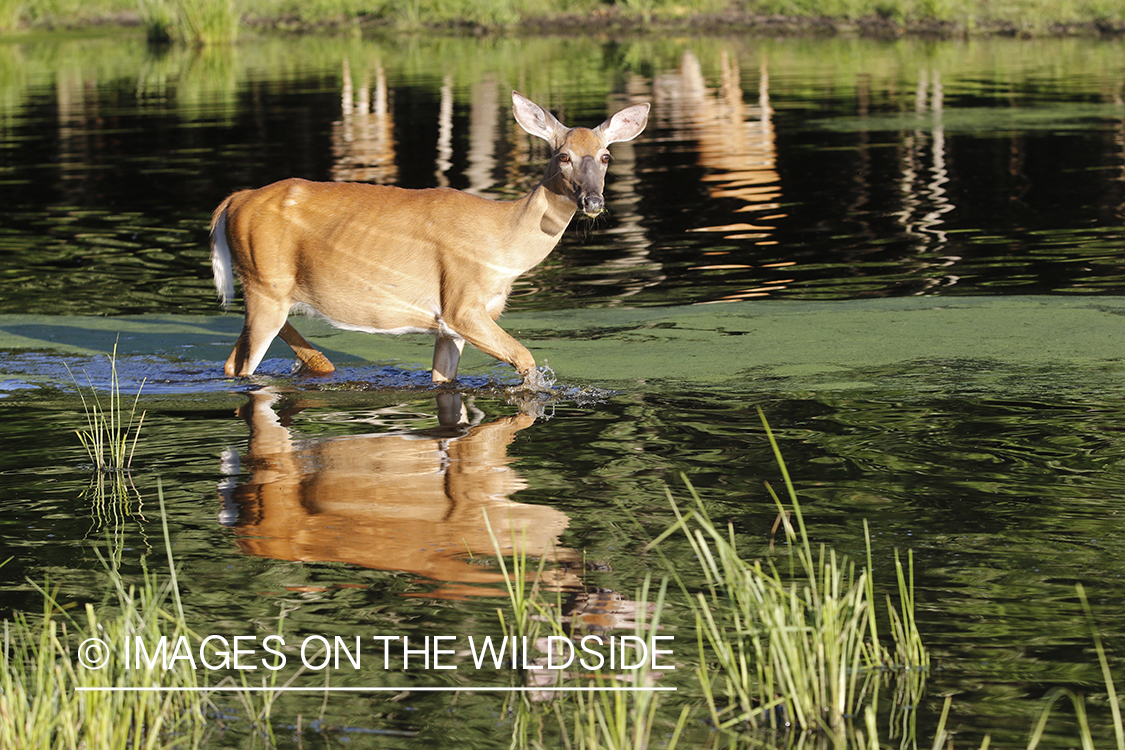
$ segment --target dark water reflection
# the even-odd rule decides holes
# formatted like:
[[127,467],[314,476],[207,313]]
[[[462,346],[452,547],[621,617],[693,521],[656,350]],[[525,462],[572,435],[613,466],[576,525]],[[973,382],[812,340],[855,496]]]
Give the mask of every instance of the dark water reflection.
[[[518,196],[540,176],[544,153],[516,130],[504,102],[511,87],[547,103],[569,122],[597,122],[626,102],[651,100],[654,115],[643,138],[615,147],[605,223],[571,230],[559,251],[516,288],[512,309],[537,311],[779,299],[845,299],[912,295],[1119,294],[1122,271],[1122,180],[1125,175],[1125,48],[1088,40],[889,43],[848,40],[396,40],[392,43],[319,38],[259,40],[226,51],[154,53],[135,41],[32,42],[0,45],[0,286],[0,314],[215,313],[204,235],[210,210],[227,192],[290,176],[459,187],[494,197]],[[252,385],[236,384],[183,348],[184,362],[137,365],[125,378],[155,377],[135,481],[148,502],[162,480],[190,619],[233,634],[274,629],[281,611],[294,632],[351,635],[364,628],[496,632],[494,574],[475,514],[483,507],[505,509],[541,550],[557,549],[556,582],[578,611],[599,593],[613,592],[625,623],[637,583],[661,566],[642,547],[672,521],[664,490],[683,498],[681,471],[751,553],[767,554],[775,511],[762,482],[780,480],[755,410],[762,405],[781,442],[815,537],[859,559],[864,518],[871,524],[877,569],[886,572],[896,550],[915,550],[921,627],[936,663],[919,716],[932,727],[943,694],[955,694],[955,725],[973,742],[991,731],[994,747],[1023,747],[1044,691],[1056,684],[1097,692],[1100,680],[1072,583],[1085,583],[1120,681],[1125,553],[1118,528],[1125,488],[1122,393],[1111,370],[1089,381],[1074,367],[1033,373],[1037,387],[1014,395],[992,385],[966,390],[960,370],[926,393],[891,374],[857,390],[775,390],[746,376],[718,385],[662,383],[658,371],[592,403],[556,405],[550,419],[533,420],[493,395],[466,396],[467,422],[446,418],[414,372],[357,369],[370,391],[290,378],[282,362]],[[102,544],[106,520],[82,498],[90,478],[72,432],[83,420],[57,353],[0,353],[19,378],[1,382],[0,545],[16,558],[3,569],[2,608],[35,608],[32,585],[50,574],[70,601],[86,601],[104,584],[92,547]],[[419,733],[392,746],[508,746],[491,702],[457,710],[426,695],[393,705],[356,698],[332,703],[338,719]],[[150,504],[123,519],[130,575],[162,551]],[[690,581],[693,560],[685,543],[671,538],[666,549]],[[404,513],[414,518],[405,533],[419,555],[389,536]],[[691,631],[684,608],[667,614],[669,628]],[[1091,711],[1103,730],[1109,710],[1095,699]],[[686,668],[668,679],[685,687],[694,679]]]
[[[7,290],[0,312],[211,312],[204,245],[208,212],[228,192],[294,175],[317,179],[359,179],[414,187],[447,185],[497,197],[513,197],[537,179],[543,150],[518,131],[508,115],[507,92],[516,86],[547,102],[569,122],[591,121],[629,101],[652,100],[654,114],[644,138],[618,148],[610,178],[611,218],[601,226],[576,230],[553,257],[517,289],[514,307],[540,309],[572,305],[656,305],[752,298],[829,299],[920,294],[1115,293],[1120,289],[1124,110],[1120,45],[1076,40],[890,44],[849,40],[643,41],[533,40],[373,42],[284,38],[202,53],[152,52],[132,42],[31,43],[7,46],[6,97],[0,156],[0,194],[6,207],[0,268]],[[560,60],[576,56],[604,61],[588,80],[559,77]]]

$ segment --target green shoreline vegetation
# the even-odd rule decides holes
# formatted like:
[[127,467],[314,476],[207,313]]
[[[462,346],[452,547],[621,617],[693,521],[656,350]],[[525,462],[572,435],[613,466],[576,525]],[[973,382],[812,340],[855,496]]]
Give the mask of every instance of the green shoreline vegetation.
[[9,33],[46,29],[70,29],[103,26],[142,26],[151,41],[202,44],[229,44],[247,30],[299,31],[353,29],[378,33],[427,29],[469,33],[515,32],[568,33],[676,31],[807,34],[855,33],[890,37],[906,34],[949,36],[996,34],[1024,36],[1125,34],[1125,3],[1115,0],[574,0],[564,3],[554,0],[301,0],[95,0],[0,0],[0,32]]

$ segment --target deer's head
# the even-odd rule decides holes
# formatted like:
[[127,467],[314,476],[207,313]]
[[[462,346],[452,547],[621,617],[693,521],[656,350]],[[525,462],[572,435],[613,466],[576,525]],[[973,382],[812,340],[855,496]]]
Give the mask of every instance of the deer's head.
[[576,208],[588,217],[596,217],[605,210],[604,187],[606,172],[611,159],[608,147],[612,143],[632,140],[645,128],[650,107],[648,103],[630,106],[620,111],[595,128],[567,128],[549,112],[517,92],[513,91],[513,109],[516,120],[525,131],[547,141],[552,149],[552,158],[543,182],[547,188],[574,201]]

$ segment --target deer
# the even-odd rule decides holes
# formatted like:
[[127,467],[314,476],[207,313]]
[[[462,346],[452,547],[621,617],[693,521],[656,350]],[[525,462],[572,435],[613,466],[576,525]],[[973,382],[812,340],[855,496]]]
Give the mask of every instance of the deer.
[[313,313],[341,329],[384,334],[428,333],[435,336],[431,381],[444,384],[455,380],[465,342],[515,368],[526,391],[547,389],[530,351],[497,324],[516,279],[540,263],[555,248],[576,212],[593,219],[606,211],[603,192],[612,143],[633,140],[646,128],[650,105],[645,103],[625,107],[594,128],[568,128],[547,110],[513,90],[513,115],[521,129],[548,142],[552,152],[543,178],[526,196],[512,201],[492,200],[449,188],[412,189],[367,183],[316,182],[293,178],[230,195],[214,211],[211,223],[211,260],[216,289],[225,308],[233,298],[235,272],[240,280],[245,300],[245,318],[241,334],[223,369],[228,377],[253,375],[275,335],[287,342],[308,372],[329,375],[335,366],[287,321],[291,311]]

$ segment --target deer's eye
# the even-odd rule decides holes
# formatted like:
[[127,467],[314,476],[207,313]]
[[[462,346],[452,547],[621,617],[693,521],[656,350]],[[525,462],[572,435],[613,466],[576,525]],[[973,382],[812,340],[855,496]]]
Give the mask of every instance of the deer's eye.
[[569,155],[565,153],[561,153],[557,156],[560,163],[569,163],[571,159]]
[[601,161],[603,164],[607,164],[611,162],[611,157],[609,153],[605,153],[601,155]]

